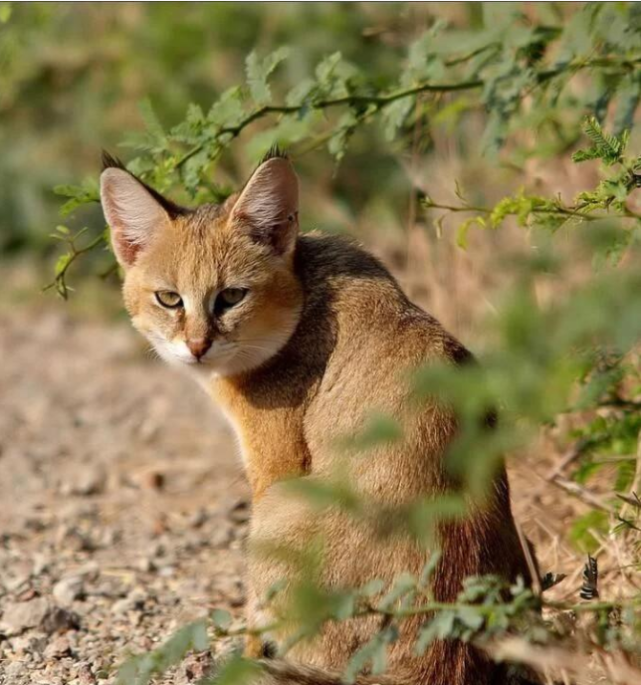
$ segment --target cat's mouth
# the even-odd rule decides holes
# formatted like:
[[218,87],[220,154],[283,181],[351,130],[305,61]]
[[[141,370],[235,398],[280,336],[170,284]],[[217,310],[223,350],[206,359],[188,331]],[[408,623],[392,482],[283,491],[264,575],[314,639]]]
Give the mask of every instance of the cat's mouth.
[[159,357],[174,366],[190,369],[199,375],[203,374],[207,375],[211,374],[226,375],[245,372],[261,365],[278,351],[287,340],[283,335],[267,336],[260,339],[236,340],[216,340],[205,354],[198,356],[192,354],[185,341],[179,339],[169,340],[148,332],[147,336]]
[[173,364],[189,368],[199,372],[227,373],[228,367],[232,364],[238,350],[235,344],[228,342],[216,341],[204,355],[196,356],[190,351],[185,342],[177,342],[163,343],[157,351],[161,357]]

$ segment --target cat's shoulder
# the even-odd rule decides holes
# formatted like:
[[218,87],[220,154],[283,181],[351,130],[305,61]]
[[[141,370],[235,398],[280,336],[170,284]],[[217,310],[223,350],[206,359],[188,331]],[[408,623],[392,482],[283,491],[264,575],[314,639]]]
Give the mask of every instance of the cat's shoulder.
[[376,280],[388,283],[396,283],[391,274],[379,260],[364,248],[362,244],[353,238],[343,235],[327,233],[315,230],[304,234],[299,237],[296,250],[296,267],[301,276],[312,279],[328,279],[345,281]]

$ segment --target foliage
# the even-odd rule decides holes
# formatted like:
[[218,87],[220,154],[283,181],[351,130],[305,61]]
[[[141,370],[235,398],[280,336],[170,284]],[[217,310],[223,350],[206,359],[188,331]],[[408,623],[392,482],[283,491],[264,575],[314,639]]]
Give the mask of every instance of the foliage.
[[[509,139],[531,125],[532,112],[536,112],[540,147],[550,138],[557,147],[578,136],[571,123],[559,119],[569,106],[575,114],[592,113],[584,128],[594,147],[575,154],[575,161],[599,158],[609,165],[623,165],[625,172],[580,197],[576,208],[564,207],[559,200],[522,195],[497,205],[490,214],[490,226],[496,226],[508,215],[516,215],[523,224],[533,215],[557,228],[565,217],[581,219],[593,209],[624,202],[631,178],[638,178],[622,160],[627,133],[618,137],[604,134],[596,116],[602,115],[590,97],[578,98],[573,87],[578,74],[591,74],[595,80],[627,84],[628,78],[635,78],[641,64],[641,32],[633,31],[641,22],[641,16],[635,3],[616,7],[595,3],[582,8],[565,27],[535,26],[512,6],[502,11],[487,5],[484,28],[469,35],[438,21],[411,45],[396,77],[383,79],[353,64],[337,52],[320,61],[313,72],[275,100],[270,82],[294,54],[283,46],[262,58],[252,51],[246,59],[246,84],[229,87],[207,110],[192,102],[183,121],[165,131],[149,99],[140,105],[147,132],[127,139],[126,145],[138,153],[127,166],[163,192],[175,191],[186,200],[219,202],[230,192],[210,181],[223,154],[237,137],[267,120],[272,126],[255,134],[247,148],[256,161],[275,143],[287,148],[295,157],[325,145],[338,164],[343,160],[354,135],[375,121],[382,125],[386,145],[406,141],[416,122],[445,107],[454,125],[464,126],[471,94],[487,112],[484,137],[485,150],[497,152]],[[65,212],[97,198],[86,186],[57,189],[70,198]],[[467,231],[474,222],[486,226],[484,217],[475,217],[462,224],[458,241],[464,245]],[[619,103],[617,112],[631,104],[626,100]],[[427,201],[427,207],[446,207]],[[607,97],[615,98],[610,84]],[[63,279],[57,290],[66,290]],[[634,116],[635,106],[625,117]],[[457,101],[466,105],[457,109]]]
[[[542,428],[572,419],[576,427],[562,438],[573,443],[571,480],[554,475],[551,481],[583,500],[593,511],[573,524],[572,539],[585,551],[596,554],[598,535],[614,536],[636,546],[641,525],[639,450],[639,357],[641,276],[625,266],[638,258],[640,158],[630,151],[635,142],[635,119],[641,92],[641,10],[638,3],[589,3],[566,15],[558,6],[539,3],[535,15],[520,3],[485,3],[482,16],[463,22],[432,21],[401,56],[394,50],[384,65],[334,52],[319,58],[314,68],[289,79],[302,53],[300,45],[248,52],[243,83],[231,82],[209,102],[190,98],[183,120],[167,127],[153,98],[143,100],[140,109],[146,131],[127,136],[123,144],[134,153],[127,166],[159,190],[187,202],[222,201],[231,191],[229,184],[211,181],[227,168],[241,137],[248,160],[255,161],[275,142],[285,147],[304,165],[307,155],[323,149],[336,175],[365,146],[402,156],[406,150],[434,146],[441,136],[481,129],[477,150],[493,169],[508,163],[518,166],[534,158],[558,158],[595,169],[592,178],[571,201],[522,188],[492,203],[479,203],[457,186],[455,203],[434,200],[426,191],[420,195],[422,211],[441,234],[452,218],[464,217],[457,227],[457,244],[469,250],[475,228],[500,232],[513,223],[529,232],[537,249],[517,258],[518,276],[493,321],[491,353],[482,354],[482,364],[457,370],[432,366],[419,370],[412,378],[411,393],[415,402],[436,398],[456,411],[461,428],[446,458],[465,486],[465,496],[430,499],[393,512],[366,505],[339,473],[333,482],[291,484],[317,507],[340,506],[353,515],[379,519],[382,533],[399,530],[429,544],[429,532],[443,518],[464,516],[471,504],[482,502],[497,464],[506,452],[529,449]],[[351,588],[337,593],[305,582],[295,592],[296,640],[316,633],[327,622],[377,615],[381,630],[355,654],[344,677],[350,683],[366,667],[376,674],[385,672],[387,648],[398,638],[398,621],[411,614],[425,617],[415,648],[423,651],[434,639],[465,639],[487,649],[517,633],[533,645],[559,646],[580,657],[591,649],[638,657],[641,620],[638,595],[618,601],[553,602],[538,588],[506,587],[496,578],[469,578],[455,603],[434,602],[427,583],[433,564],[420,579],[401,575],[392,587]],[[155,651],[125,664],[120,682],[145,683],[192,647],[204,647],[204,626],[199,624]],[[54,235],[66,248],[56,267],[53,287],[67,297],[69,268],[107,244],[107,233],[58,227]],[[548,304],[537,301],[536,283],[542,277],[562,283],[572,263],[559,246],[559,236],[572,235],[575,251],[590,255],[595,269]],[[345,448],[363,451],[400,437],[400,427],[389,417],[375,415],[360,436],[346,436]],[[67,199],[61,211],[72,218],[97,199],[95,179],[55,189]],[[238,682],[256,675],[256,663],[234,657],[212,677],[212,682]],[[213,616],[213,630],[219,638],[244,634],[222,611]],[[608,495],[597,497],[590,489],[591,480],[615,463]],[[592,616],[592,629],[569,631],[560,617]],[[497,428],[488,431],[486,416],[498,409],[501,419]]]

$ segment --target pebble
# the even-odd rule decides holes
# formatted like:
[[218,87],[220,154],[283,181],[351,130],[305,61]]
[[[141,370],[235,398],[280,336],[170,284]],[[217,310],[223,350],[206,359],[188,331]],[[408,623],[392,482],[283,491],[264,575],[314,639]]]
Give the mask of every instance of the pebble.
[[60,493],[64,496],[74,495],[79,496],[93,496],[104,492],[106,481],[105,472],[99,468],[86,468],[78,473],[74,480],[63,483],[60,488]]
[[131,604],[127,598],[126,598],[115,601],[111,607],[111,613],[116,615],[120,615],[125,614],[131,610]]
[[45,659],[58,659],[71,654],[71,645],[68,638],[62,636],[54,639],[46,648],[44,652]]
[[144,604],[148,597],[147,593],[141,588],[134,588],[126,597],[117,601],[112,605],[111,610],[113,614],[120,615],[133,611],[140,611],[144,609]]
[[[16,678],[20,676],[26,669],[26,664],[21,661],[13,661],[8,664],[4,666],[4,672],[8,678]],[[10,680],[7,682],[11,682]]]
[[78,576],[71,576],[62,579],[53,586],[52,592],[53,596],[57,603],[63,606],[69,606],[77,599],[81,598],[84,594],[84,586],[83,579]]
[[97,681],[95,676],[92,672],[90,666],[86,663],[81,663],[77,671],[77,678],[79,685],[95,685]]
[[0,631],[8,636],[18,635],[29,628],[34,628],[40,626],[46,617],[49,607],[47,600],[41,597],[38,597],[25,602],[10,603],[5,605],[0,624]]
[[42,629],[49,634],[65,632],[79,627],[80,623],[78,615],[70,611],[60,607],[52,607],[45,615],[41,623]]
[[35,636],[31,636],[17,637],[11,640],[11,646],[13,650],[17,655],[26,654],[42,654],[47,646],[47,638],[43,636]]

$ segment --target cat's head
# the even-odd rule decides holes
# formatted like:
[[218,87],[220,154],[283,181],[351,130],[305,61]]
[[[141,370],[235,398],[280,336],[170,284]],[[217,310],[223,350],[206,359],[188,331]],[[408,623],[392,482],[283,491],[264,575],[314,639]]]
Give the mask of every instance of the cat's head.
[[185,366],[203,374],[234,375],[258,367],[279,351],[291,336],[298,322],[302,303],[301,287],[294,272],[293,260],[298,228],[298,182],[290,162],[281,156],[272,156],[259,166],[240,193],[231,197],[222,205],[204,205],[192,210],[179,207],[161,196],[109,158],[101,177],[101,202],[111,233],[114,251],[125,275],[123,290],[125,303],[134,325],[150,342],[161,357],[171,363]]

